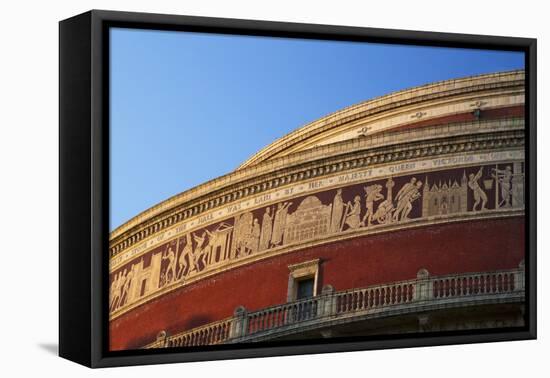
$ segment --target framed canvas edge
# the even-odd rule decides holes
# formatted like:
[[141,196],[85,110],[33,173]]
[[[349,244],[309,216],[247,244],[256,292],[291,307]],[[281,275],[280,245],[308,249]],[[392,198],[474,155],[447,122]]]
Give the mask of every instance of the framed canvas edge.
[[[66,280],[62,282],[61,277],[68,268],[65,259],[68,251],[62,252],[61,238],[70,238],[60,230],[60,356],[91,367],[102,367],[260,357],[382,349],[536,339],[536,39],[526,38],[381,29],[345,26],[322,25],[186,16],[94,10],[75,17],[89,19],[90,57],[88,62],[81,60],[79,64],[89,64],[91,101],[87,102],[85,96],[76,96],[69,101],[83,108],[89,107],[89,129],[82,128],[83,138],[89,137],[91,157],[88,171],[90,178],[90,197],[74,194],[61,201],[61,189],[71,183],[60,174],[60,226],[63,221],[61,215],[66,209],[67,203],[78,201],[89,203],[90,244],[78,250],[79,267],[86,266],[87,271],[80,273],[91,278],[86,290],[89,294],[89,325],[84,321],[79,323],[75,337],[90,341],[88,358],[80,356],[76,358],[66,351],[61,335],[67,327],[61,320],[71,318],[76,312],[62,305],[62,293],[66,293]],[[528,302],[525,309],[528,327],[513,331],[491,332],[477,332],[469,334],[400,337],[382,340],[288,346],[279,346],[255,348],[246,346],[239,349],[185,352],[181,350],[173,351],[164,351],[146,355],[129,352],[124,355],[108,352],[108,326],[106,316],[107,259],[101,257],[108,247],[109,183],[108,148],[109,144],[108,117],[108,73],[104,71],[108,57],[104,50],[108,44],[108,28],[114,25],[131,25],[143,28],[179,30],[188,29],[237,34],[270,35],[341,40],[362,40],[421,45],[515,50],[526,52],[527,131],[528,190],[526,254]],[[60,167],[63,163],[61,157],[63,138],[63,122],[71,121],[66,117],[62,122],[63,104],[60,100]],[[60,67],[60,99],[64,73]],[[60,38],[61,42],[61,25],[72,19],[60,22]],[[60,47],[60,64],[64,53]],[[75,296],[74,290],[69,294]]]

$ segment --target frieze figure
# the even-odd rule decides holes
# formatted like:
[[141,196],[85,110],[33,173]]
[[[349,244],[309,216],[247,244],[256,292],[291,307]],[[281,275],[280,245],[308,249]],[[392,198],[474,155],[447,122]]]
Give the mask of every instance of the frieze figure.
[[192,264],[194,263],[193,254],[193,247],[191,238],[191,234],[187,233],[185,237],[186,241],[185,245],[178,259],[178,264],[177,279],[181,280],[186,278],[189,273],[193,270],[196,270],[196,266]]
[[419,189],[422,187],[422,182],[417,180],[413,177],[410,182],[404,185],[398,193],[397,198],[396,196],[397,203],[395,211],[393,215],[393,221],[400,221],[409,220],[408,216],[412,209],[412,203],[421,196]]
[[257,218],[254,218],[253,224],[252,227],[252,232],[251,236],[247,239],[246,244],[245,244],[250,254],[252,254],[258,251],[259,250],[259,246],[261,233],[261,228],[259,222]]
[[259,247],[260,251],[268,249],[271,241],[272,233],[273,219],[271,213],[270,207],[266,207],[265,213],[264,213],[261,226],[261,233]]
[[474,203],[471,211],[476,211],[478,205],[481,203],[480,211],[487,210],[486,206],[488,199],[487,195],[481,188],[479,184],[479,180],[482,176],[483,172],[483,168],[482,166],[475,175],[472,173],[469,174],[468,187],[473,191],[474,199]]
[[385,198],[381,193],[382,189],[382,185],[378,184],[368,186],[364,187],[365,193],[365,197],[367,212],[363,218],[362,222],[363,226],[366,222],[367,227],[371,226],[372,219],[374,214],[374,203]]
[[386,183],[387,195],[385,200],[380,203],[377,209],[372,218],[372,220],[377,222],[380,224],[388,224],[392,222],[393,218],[393,213],[394,209],[393,202],[393,197],[392,192],[395,185],[395,181],[390,177]]
[[257,218],[254,218],[252,212],[247,212],[235,217],[233,232],[232,250],[230,258],[237,258],[251,254],[258,251],[261,232],[261,227]]
[[109,308],[112,310],[116,309],[115,308],[115,303],[118,301],[119,297],[119,289],[121,282],[122,270],[115,275],[115,276],[111,284],[110,291],[110,299]]
[[404,195],[414,188],[415,184],[417,180],[416,177],[412,177],[410,180],[410,182],[405,184],[398,192],[395,199],[398,203]]
[[171,246],[168,246],[167,251],[163,254],[162,261],[167,260],[168,260],[168,265],[164,272],[164,284],[168,284],[174,280],[175,280],[176,276],[176,257],[174,252]]
[[132,267],[128,273],[125,280],[121,295],[120,302],[120,306],[122,306],[129,301],[129,294],[132,283],[136,273],[135,273],[137,266],[137,264],[133,264]]
[[194,265],[196,268],[197,273],[202,270],[206,267],[209,255],[210,250],[209,245],[209,241],[212,237],[212,233],[206,229],[205,229],[201,235],[193,234],[193,237],[196,243],[196,248],[193,255],[194,257]]
[[497,208],[504,207],[506,208],[511,206],[511,198],[512,194],[511,185],[513,174],[511,166],[507,165],[504,170],[496,168],[491,169],[494,173],[493,172],[492,177],[496,180],[498,188],[500,186],[501,201],[497,202],[498,206],[496,206]]
[[330,229],[331,233],[336,233],[341,231],[342,220],[344,209],[344,202],[342,196],[342,188],[338,188],[332,203],[332,209]]
[[292,202],[285,202],[283,203],[279,203],[275,215],[273,225],[273,230],[271,239],[271,243],[273,246],[277,246],[282,243],[286,220],[288,213],[288,209],[292,204]]
[[361,203],[360,205],[361,199],[358,195],[354,197],[353,205],[350,201],[346,205],[346,210],[345,219],[344,223],[351,229],[356,229],[362,226],[360,214],[361,210]]
[[126,277],[128,273],[128,269],[124,269],[124,271],[120,274],[115,290],[115,296],[114,300],[112,304],[112,310],[116,310],[119,306],[120,308],[123,293],[125,284],[126,284]]

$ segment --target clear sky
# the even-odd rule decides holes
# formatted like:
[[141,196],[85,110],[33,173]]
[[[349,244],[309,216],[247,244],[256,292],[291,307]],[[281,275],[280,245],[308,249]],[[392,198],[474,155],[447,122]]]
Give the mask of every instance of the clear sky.
[[142,211],[172,196],[211,179],[230,172],[254,153],[283,135],[318,118],[353,104],[395,91],[436,81],[498,71],[524,68],[524,53],[326,41],[121,29],[111,29],[110,131],[111,135],[110,158],[110,230],[114,229]]

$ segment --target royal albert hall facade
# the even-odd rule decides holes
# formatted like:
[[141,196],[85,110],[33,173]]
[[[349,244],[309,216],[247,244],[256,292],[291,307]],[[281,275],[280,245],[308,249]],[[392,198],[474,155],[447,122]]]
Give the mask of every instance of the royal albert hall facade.
[[393,93],[345,108],[293,131],[255,154],[232,172],[181,193],[149,209],[114,230],[110,236],[110,346],[112,350],[173,347],[264,341],[272,341],[524,326],[525,190],[525,73],[519,70],[439,82]]

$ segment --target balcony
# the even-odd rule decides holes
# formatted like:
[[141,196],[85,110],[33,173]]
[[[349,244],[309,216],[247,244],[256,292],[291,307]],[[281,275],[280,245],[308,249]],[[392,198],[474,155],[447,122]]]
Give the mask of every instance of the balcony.
[[520,264],[517,269],[501,271],[482,272],[431,277],[426,269],[420,269],[415,279],[336,292],[330,285],[326,285],[318,296],[274,306],[251,312],[240,306],[235,310],[235,316],[169,336],[164,330],[160,332],[155,340],[144,348],[182,347],[263,341],[306,332],[317,329],[325,329],[339,325],[429,311],[462,308],[481,305],[523,303],[525,296],[525,276],[524,265]]

